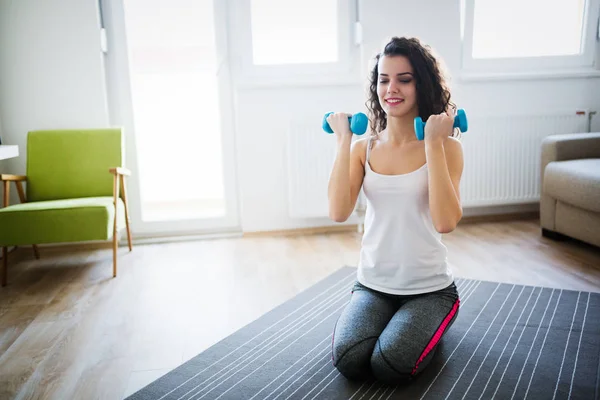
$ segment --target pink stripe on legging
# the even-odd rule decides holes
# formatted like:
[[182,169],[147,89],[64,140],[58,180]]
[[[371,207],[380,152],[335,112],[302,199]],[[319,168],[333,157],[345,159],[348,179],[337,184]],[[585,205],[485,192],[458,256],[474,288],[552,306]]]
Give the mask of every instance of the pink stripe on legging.
[[449,313],[445,318],[431,340],[428,344],[423,352],[419,358],[411,374],[415,375],[419,365],[422,361],[433,349],[438,343],[441,339],[448,325],[452,319],[456,314],[459,308],[460,300],[458,300],[454,303],[453,307]]

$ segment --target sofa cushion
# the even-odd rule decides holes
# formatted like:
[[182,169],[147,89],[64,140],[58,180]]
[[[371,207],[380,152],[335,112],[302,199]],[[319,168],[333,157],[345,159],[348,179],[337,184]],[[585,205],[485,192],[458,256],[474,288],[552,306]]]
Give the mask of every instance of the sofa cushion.
[[[0,209],[0,245],[5,246],[48,243],[73,242],[92,240],[106,240],[112,237],[113,230],[114,212],[113,197],[95,197],[45,201],[17,204]],[[117,227],[120,231],[125,224],[123,200],[119,198],[118,205],[118,220]]]
[[544,193],[556,199],[590,211],[600,212],[600,158],[582,159],[550,162],[546,167],[544,172],[543,189]]

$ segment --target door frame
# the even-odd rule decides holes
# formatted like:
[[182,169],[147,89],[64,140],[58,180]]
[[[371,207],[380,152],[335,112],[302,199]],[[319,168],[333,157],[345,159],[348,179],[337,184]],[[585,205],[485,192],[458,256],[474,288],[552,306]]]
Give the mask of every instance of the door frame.
[[[122,126],[125,133],[126,162],[125,166],[132,171],[132,175],[126,179],[133,235],[137,238],[144,238],[189,235],[240,234],[241,230],[238,177],[236,160],[235,125],[235,113],[230,53],[228,35],[229,20],[228,1],[213,0],[216,47],[216,57],[218,64],[217,76],[219,91],[219,102],[221,118],[221,137],[226,217],[220,217],[170,221],[143,221],[141,211],[141,192],[139,176],[139,166],[136,154],[136,135],[130,79],[129,60],[125,22],[124,0],[99,0],[101,21],[106,37],[105,63],[108,106],[111,126]],[[168,189],[169,182],[156,182],[163,185]]]

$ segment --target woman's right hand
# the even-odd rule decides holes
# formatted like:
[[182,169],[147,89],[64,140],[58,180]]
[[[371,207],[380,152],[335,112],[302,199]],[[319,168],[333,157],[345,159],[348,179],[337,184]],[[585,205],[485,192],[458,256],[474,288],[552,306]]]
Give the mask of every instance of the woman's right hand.
[[351,114],[339,112],[331,114],[327,117],[327,121],[329,125],[336,135],[337,138],[340,139],[344,137],[352,138],[352,133],[350,128],[349,117],[351,117]]

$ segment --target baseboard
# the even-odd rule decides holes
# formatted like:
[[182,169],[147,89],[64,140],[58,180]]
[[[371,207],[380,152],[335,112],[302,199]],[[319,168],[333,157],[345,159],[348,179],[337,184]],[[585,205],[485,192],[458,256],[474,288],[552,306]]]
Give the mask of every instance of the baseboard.
[[491,222],[499,222],[521,220],[532,220],[539,219],[539,212],[523,212],[519,213],[511,213],[491,215],[481,215],[469,216],[463,217],[459,223],[459,225],[464,224],[478,223]]
[[539,202],[530,202],[532,203],[514,204],[501,205],[487,206],[463,206],[463,216],[484,215],[498,215],[514,213],[519,213],[528,212],[539,211],[540,206]]
[[[49,251],[58,250],[62,251],[77,250],[89,250],[112,249],[112,240],[107,241],[95,241],[58,243],[40,244],[37,245],[40,250]],[[19,246],[22,248],[27,248],[31,247],[30,245],[28,246]],[[124,244],[120,243],[120,247]]]
[[237,231],[214,232],[180,235],[182,234],[168,235],[159,235],[149,236],[133,237],[132,242],[133,245],[148,244],[155,244],[190,241],[201,240],[221,239],[226,238],[238,238],[242,236],[241,232]]
[[539,203],[530,203],[528,204],[509,205],[503,206],[479,207],[471,207],[463,209],[463,216],[459,224],[477,223],[486,222],[498,222],[514,220],[524,220],[539,219]]
[[280,230],[259,231],[253,232],[244,232],[242,237],[249,238],[260,237],[281,236],[310,235],[319,234],[334,233],[353,232],[357,232],[358,225],[354,224],[348,224],[346,225],[337,225],[316,227],[300,228]]

